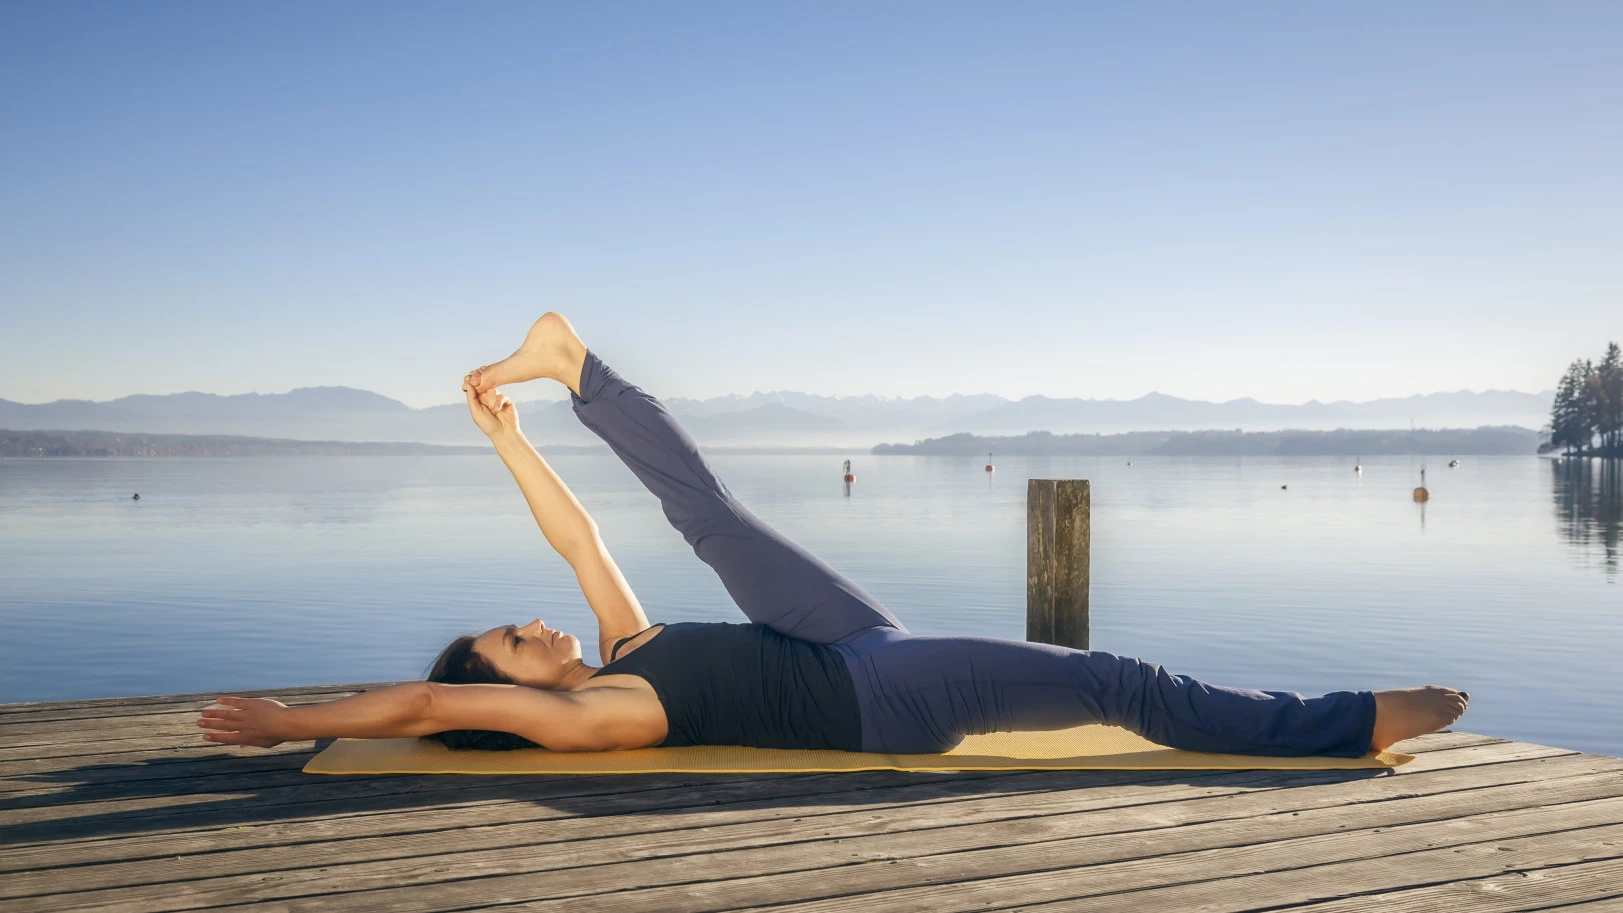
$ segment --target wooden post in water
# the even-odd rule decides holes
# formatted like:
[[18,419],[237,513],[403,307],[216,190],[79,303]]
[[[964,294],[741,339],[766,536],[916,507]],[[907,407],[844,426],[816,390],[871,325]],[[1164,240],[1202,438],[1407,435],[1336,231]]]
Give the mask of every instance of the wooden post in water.
[[1027,641],[1088,650],[1089,551],[1090,547],[1090,483],[1086,480],[1028,479]]

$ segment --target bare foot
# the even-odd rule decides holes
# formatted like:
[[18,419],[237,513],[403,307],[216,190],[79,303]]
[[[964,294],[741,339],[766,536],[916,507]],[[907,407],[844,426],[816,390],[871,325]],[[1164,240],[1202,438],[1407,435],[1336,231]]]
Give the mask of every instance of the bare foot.
[[1375,692],[1377,715],[1370,750],[1381,751],[1397,742],[1435,731],[1451,724],[1465,712],[1469,697],[1454,689],[1433,685],[1423,687]]
[[547,312],[538,319],[529,331],[523,344],[508,358],[470,372],[470,378],[477,392],[482,393],[499,386],[545,377],[563,382],[576,394],[586,348],[568,321],[557,312]]

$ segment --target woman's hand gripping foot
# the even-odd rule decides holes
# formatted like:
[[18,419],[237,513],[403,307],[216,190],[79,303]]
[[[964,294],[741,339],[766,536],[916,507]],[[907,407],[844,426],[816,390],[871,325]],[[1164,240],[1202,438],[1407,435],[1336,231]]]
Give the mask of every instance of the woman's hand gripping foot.
[[555,312],[547,312],[534,323],[521,346],[507,359],[471,371],[468,377],[476,393],[485,393],[499,386],[545,377],[560,381],[578,395],[578,384],[587,349],[566,318]]

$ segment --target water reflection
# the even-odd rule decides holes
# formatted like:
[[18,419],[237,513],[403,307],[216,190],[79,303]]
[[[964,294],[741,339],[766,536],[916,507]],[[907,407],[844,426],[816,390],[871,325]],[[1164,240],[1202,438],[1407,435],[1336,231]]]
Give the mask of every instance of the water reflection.
[[1620,538],[1623,538],[1623,459],[1569,459],[1551,463],[1552,490],[1558,530],[1580,555],[1596,550],[1608,577],[1618,572]]

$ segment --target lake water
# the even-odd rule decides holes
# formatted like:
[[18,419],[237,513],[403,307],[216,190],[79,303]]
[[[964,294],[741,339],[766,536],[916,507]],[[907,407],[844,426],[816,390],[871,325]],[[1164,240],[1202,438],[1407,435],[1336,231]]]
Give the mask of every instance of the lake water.
[[[858,480],[845,491],[838,455],[714,455],[710,459],[731,489],[759,515],[881,598],[916,633],[1024,638],[1026,478],[1079,478],[1092,480],[1091,647],[1146,659],[1214,684],[1305,692],[1444,684],[1471,692],[1473,705],[1457,729],[1623,756],[1623,586],[1618,585],[1623,496],[1619,465],[1514,457],[1468,457],[1458,469],[1428,460],[1429,505],[1411,501],[1421,458],[1366,458],[1361,477],[1341,458],[1001,458],[991,475],[974,459],[850,454]],[[507,469],[491,456],[202,459],[0,459],[0,702],[263,688],[415,678],[453,635],[538,618],[581,637],[594,661],[595,624],[569,569],[547,546]],[[548,457],[596,519],[605,540],[653,621],[743,621],[720,584],[667,523],[652,496],[609,454]]]

